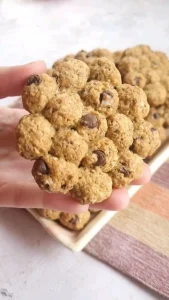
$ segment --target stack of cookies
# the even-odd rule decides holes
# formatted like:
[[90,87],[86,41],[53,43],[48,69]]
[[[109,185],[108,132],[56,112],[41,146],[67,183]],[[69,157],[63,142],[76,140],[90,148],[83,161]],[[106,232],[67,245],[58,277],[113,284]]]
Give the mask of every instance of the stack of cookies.
[[[29,77],[22,93],[23,106],[30,114],[21,119],[16,129],[17,147],[19,152],[25,159],[34,160],[32,172],[34,178],[40,188],[48,192],[70,193],[74,198],[82,204],[92,204],[102,202],[110,196],[114,188],[125,187],[142,174],[143,166],[143,159],[152,156],[161,144],[159,127],[161,128],[166,122],[155,123],[151,122],[152,109],[151,104],[155,103],[154,110],[159,109],[160,104],[166,107],[167,91],[159,81],[156,85],[162,87],[158,94],[160,99],[148,91],[153,83],[147,83],[143,86],[143,75],[136,80],[137,84],[126,82],[125,78],[131,78],[124,70],[123,61],[140,60],[133,57],[128,59],[128,52],[119,52],[113,53],[104,49],[97,49],[91,52],[81,51],[76,55],[70,55],[54,63],[53,67],[44,74],[40,75],[36,74]],[[69,214],[54,212],[58,216],[53,219],[72,229],[80,230],[90,220],[90,212],[73,217]],[[44,210],[44,217],[53,218],[49,210]],[[139,71],[129,67],[128,73]]]

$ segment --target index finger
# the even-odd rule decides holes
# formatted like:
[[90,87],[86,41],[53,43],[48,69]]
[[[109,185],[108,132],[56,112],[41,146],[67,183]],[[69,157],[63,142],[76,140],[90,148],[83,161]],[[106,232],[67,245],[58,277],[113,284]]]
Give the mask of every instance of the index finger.
[[16,96],[20,95],[23,87],[28,77],[33,74],[40,74],[45,72],[46,70],[46,66],[44,62],[42,61],[38,61],[36,62],[30,63],[25,65],[10,67],[0,67],[0,99],[3,98],[10,96]]

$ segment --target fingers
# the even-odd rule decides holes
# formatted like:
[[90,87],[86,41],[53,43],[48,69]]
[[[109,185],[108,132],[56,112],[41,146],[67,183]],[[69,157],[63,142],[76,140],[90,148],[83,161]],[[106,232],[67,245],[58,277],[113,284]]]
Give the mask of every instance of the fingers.
[[0,68],[0,98],[4,98],[10,96],[16,96],[20,95],[23,87],[28,77],[33,74],[40,74],[46,71],[46,66],[44,62],[42,61],[38,61],[36,62],[30,63],[26,65],[10,67],[9,68],[3,67]]
[[101,203],[96,204],[92,205],[91,204],[91,208],[101,210],[106,210],[117,211],[123,209],[127,207],[129,203],[129,197],[128,193],[126,189],[122,188],[123,189],[118,189],[114,190],[109,198]]
[[143,172],[140,178],[136,179],[132,182],[132,185],[141,185],[145,184],[149,182],[151,178],[151,173],[150,169],[148,165],[144,163],[144,167]]
[[43,191],[39,189],[37,185],[34,183],[7,183],[4,182],[0,187],[0,207],[6,207],[29,208],[45,208],[54,209],[60,211],[75,213],[79,213],[84,212],[88,209],[88,205],[81,205],[69,195],[65,195],[58,193],[57,194],[51,193],[51,194]]
[[11,127],[12,129],[17,125],[20,118],[29,113],[26,110],[22,109],[16,109],[4,107],[0,107],[0,128],[3,129],[3,127]]

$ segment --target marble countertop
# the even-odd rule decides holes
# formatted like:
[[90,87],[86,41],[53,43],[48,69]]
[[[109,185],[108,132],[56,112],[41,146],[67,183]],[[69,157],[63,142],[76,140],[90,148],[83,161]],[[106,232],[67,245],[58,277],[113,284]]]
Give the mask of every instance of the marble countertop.
[[[114,50],[122,49],[140,43],[146,43],[159,50],[169,53],[169,20],[168,16],[169,8],[169,2],[165,0],[88,0],[84,1],[76,0],[43,0],[26,1],[22,0],[1,0],[0,5],[0,66],[6,66],[22,64],[39,59],[44,59],[49,66],[58,58],[66,54],[75,52],[81,49],[90,49],[98,47],[105,47]],[[47,300],[66,299],[113,300],[138,300],[163,299],[122,275],[116,271],[82,252],[77,254],[70,252],[57,242],[52,240],[36,221],[24,210],[6,209],[0,209],[0,299],[25,300]],[[14,99],[10,98],[0,101],[0,105],[6,105]],[[5,297],[2,291],[8,290]]]

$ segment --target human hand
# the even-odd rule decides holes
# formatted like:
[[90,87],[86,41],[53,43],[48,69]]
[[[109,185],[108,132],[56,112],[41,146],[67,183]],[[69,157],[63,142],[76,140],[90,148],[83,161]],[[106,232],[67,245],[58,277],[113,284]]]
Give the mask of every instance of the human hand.
[[[0,207],[7,207],[30,208],[47,208],[76,213],[84,212],[88,209],[88,205],[82,205],[79,203],[69,195],[63,195],[59,193],[48,193],[39,189],[32,176],[31,173],[33,162],[28,161],[20,157],[16,150],[15,139],[15,128],[20,118],[27,113],[24,109],[6,108],[0,107],[0,188]],[[36,73],[40,74],[46,71],[46,67],[44,63],[40,61],[41,62],[35,62],[27,65],[9,68],[0,68],[0,98],[4,98],[8,96],[13,96],[20,95],[27,78],[31,75]],[[125,208],[129,202],[129,197],[126,189],[123,188],[114,190],[109,198],[103,202],[98,204],[92,205],[92,208],[106,210],[119,210]],[[150,179],[150,171],[146,163],[142,175],[140,179],[134,181],[133,184],[146,184]]]

